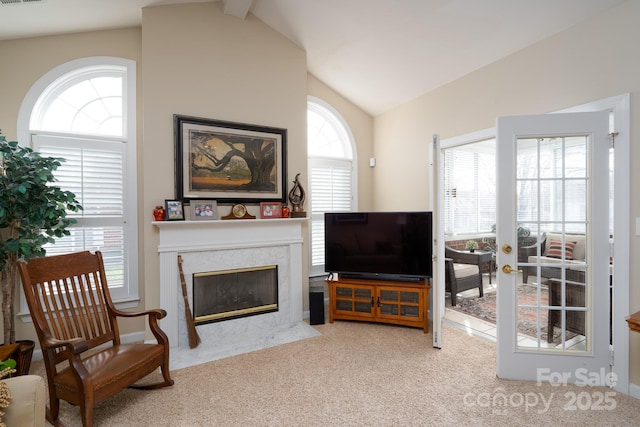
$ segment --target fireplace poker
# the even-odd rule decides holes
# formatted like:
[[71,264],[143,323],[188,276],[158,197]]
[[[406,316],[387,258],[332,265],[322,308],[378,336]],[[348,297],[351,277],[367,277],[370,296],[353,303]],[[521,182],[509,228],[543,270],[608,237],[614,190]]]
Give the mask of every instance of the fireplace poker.
[[189,343],[190,348],[194,348],[198,346],[201,341],[196,329],[194,319],[189,304],[187,292],[186,283],[182,266],[182,259],[181,255],[178,255],[178,264],[183,296],[185,309],[185,315],[186,319]]

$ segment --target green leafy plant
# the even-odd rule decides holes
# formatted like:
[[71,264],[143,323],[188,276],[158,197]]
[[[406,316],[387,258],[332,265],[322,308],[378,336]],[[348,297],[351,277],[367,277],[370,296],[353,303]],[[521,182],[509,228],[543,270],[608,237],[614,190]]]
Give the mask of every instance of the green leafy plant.
[[17,277],[17,269],[18,261],[46,255],[45,244],[54,242],[54,238],[69,235],[67,227],[75,223],[75,219],[67,217],[67,212],[77,212],[83,209],[72,192],[62,190],[53,184],[55,180],[53,173],[65,159],[42,156],[30,148],[21,146],[15,141],[8,141],[0,134],[0,282],[2,290],[2,309],[4,332],[4,344],[15,343],[15,310],[14,305]]
[[474,250],[478,248],[478,242],[474,240],[468,240],[465,245],[466,249],[469,250]]
[[3,361],[0,361],[0,372],[10,369],[8,370],[16,369],[17,364],[15,360],[10,358]]

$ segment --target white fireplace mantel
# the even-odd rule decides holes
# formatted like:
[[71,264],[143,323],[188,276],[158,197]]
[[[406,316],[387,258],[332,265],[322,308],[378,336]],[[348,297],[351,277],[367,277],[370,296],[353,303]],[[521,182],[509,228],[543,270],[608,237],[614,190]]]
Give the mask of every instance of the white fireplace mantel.
[[[204,221],[174,221],[152,222],[159,229],[160,283],[160,306],[167,311],[167,316],[161,320],[161,326],[169,338],[172,347],[185,347],[186,321],[177,258],[179,254],[183,258],[184,275],[188,285],[189,300],[191,305],[191,275],[196,272],[258,266],[262,263],[278,265],[279,273],[278,312],[202,325],[198,325],[197,329],[204,345],[208,337],[219,348],[226,341],[231,342],[238,339],[239,331],[251,333],[255,336],[273,336],[271,330],[278,330],[303,323],[302,231],[306,218],[277,219],[218,220]],[[248,339],[243,339],[243,347]]]
[[[250,246],[277,246],[283,244],[289,244],[293,242],[302,244],[302,224],[308,220],[307,218],[289,218],[285,219],[262,219],[195,221],[155,221],[151,223],[160,229],[159,252],[194,251],[205,249],[234,248],[240,248]],[[216,240],[207,240],[203,234]]]

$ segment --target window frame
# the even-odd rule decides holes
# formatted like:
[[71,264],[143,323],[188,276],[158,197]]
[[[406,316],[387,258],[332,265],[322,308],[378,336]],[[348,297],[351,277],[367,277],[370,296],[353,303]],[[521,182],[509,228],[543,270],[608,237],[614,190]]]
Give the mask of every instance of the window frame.
[[[474,193],[475,199],[475,216],[476,230],[472,231],[466,230],[460,231],[456,231],[454,224],[449,224],[450,229],[447,228],[446,215],[446,200],[443,199],[443,212],[445,215],[443,222],[445,229],[445,239],[452,240],[464,239],[469,237],[492,236],[494,232],[490,228],[485,230],[480,228],[480,213],[481,207],[480,199],[486,197],[481,194],[479,186],[478,176],[480,175],[478,154],[483,150],[467,150],[473,154],[474,180],[475,189],[469,193]],[[495,147],[495,137],[484,133],[472,134],[466,137],[451,138],[446,146],[443,144],[442,149],[445,154],[449,150],[454,150],[463,147],[468,147],[480,143],[486,143],[492,140]],[[444,163],[443,179],[445,179],[447,167]],[[497,207],[494,201],[494,217],[497,211]],[[495,169],[492,176],[495,182]],[[444,195],[445,199],[447,198],[447,194]],[[494,158],[495,156],[495,148],[494,149]],[[454,212],[451,216],[455,216]],[[495,216],[493,221],[495,224]]]
[[[122,100],[123,104],[122,119],[123,135],[116,137],[109,135],[100,135],[99,138],[108,141],[124,142],[124,205],[123,222],[125,241],[124,267],[126,272],[124,278],[126,284],[127,292],[113,298],[118,308],[130,308],[139,306],[140,299],[138,255],[139,250],[138,233],[137,156],[136,95],[137,68],[135,60],[105,56],[97,56],[77,59],[60,65],[46,72],[30,89],[23,100],[18,114],[17,131],[19,141],[27,141],[30,147],[34,146],[33,135],[61,136],[78,137],[78,134],[59,132],[47,132],[33,129],[34,114],[38,113],[39,100],[45,99],[48,94],[55,93],[70,80],[88,71],[88,77],[94,74],[102,66],[106,74],[115,67],[124,69]],[[20,296],[20,306],[18,316],[24,321],[30,321],[26,300],[21,289]],[[88,139],[96,139],[95,135],[79,134]]]
[[[350,158],[342,157],[313,156],[308,154],[307,158],[309,175],[312,169],[318,165],[329,165],[334,162],[337,167],[344,169],[345,162],[350,162],[351,166],[350,211],[357,211],[357,186],[357,151],[354,137],[349,126],[342,116],[335,108],[325,101],[319,98],[312,96],[307,96],[307,111],[311,110],[325,118],[328,123],[335,127],[340,127],[338,134],[342,134],[343,144],[348,144]],[[314,222],[324,221],[324,212],[313,212],[313,194],[311,178],[310,175],[309,190],[310,204],[309,245],[309,276],[312,277],[325,275],[324,264],[313,264],[313,242]],[[307,140],[307,148],[309,145],[309,140]]]

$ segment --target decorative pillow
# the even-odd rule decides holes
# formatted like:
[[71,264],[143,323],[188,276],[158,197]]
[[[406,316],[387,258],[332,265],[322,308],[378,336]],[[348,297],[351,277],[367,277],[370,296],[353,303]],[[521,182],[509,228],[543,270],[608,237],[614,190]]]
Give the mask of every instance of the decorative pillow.
[[[552,258],[562,258],[562,242],[555,240],[551,240],[547,253],[545,255]],[[565,260],[573,260],[573,251],[577,242],[572,242],[566,241],[564,249],[565,255]]]

